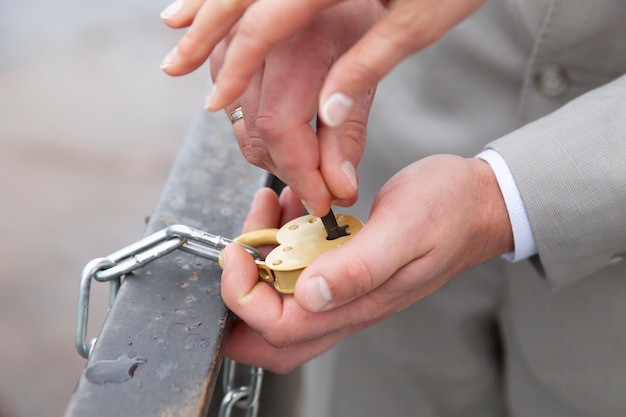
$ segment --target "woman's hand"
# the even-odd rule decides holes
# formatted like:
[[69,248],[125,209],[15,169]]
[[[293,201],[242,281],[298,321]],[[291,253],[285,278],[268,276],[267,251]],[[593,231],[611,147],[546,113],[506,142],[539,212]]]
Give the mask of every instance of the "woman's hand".
[[[211,55],[211,68],[215,84],[205,106],[212,111],[225,108],[228,114],[238,107],[243,107],[244,121],[235,123],[235,132],[242,152],[248,161],[273,173],[287,183],[303,201],[309,212],[321,216],[327,213],[331,203],[346,206],[353,204],[358,195],[356,167],[360,161],[365,144],[367,119],[377,82],[405,57],[435,41],[449,29],[476,9],[485,0],[396,0],[382,3],[377,0],[303,0],[287,2],[275,0],[221,0],[215,1],[181,0],[163,12],[164,22],[173,27],[190,27],[177,46],[164,61],[162,67],[169,75],[182,75],[194,70]],[[310,123],[317,113],[320,122],[315,130]]]
[[[218,43],[231,34],[232,38],[224,63],[207,103],[208,110],[214,111],[225,107],[241,95],[272,49],[304,28],[320,12],[336,4],[353,3],[356,8],[353,14],[342,21],[345,26],[365,18],[374,0],[304,0],[287,2],[279,0],[226,0],[214,1],[184,0],[162,14],[166,23],[173,27],[191,26],[175,50],[164,62],[163,68],[169,75],[181,75],[192,71],[204,62]],[[476,10],[486,0],[392,0],[383,2],[388,11],[380,21],[363,35],[336,64],[326,79],[320,94],[319,112],[324,122],[332,127],[340,124],[357,97],[372,89],[384,75],[409,55],[433,43],[452,27]],[[332,32],[339,28],[328,26],[323,29]]]

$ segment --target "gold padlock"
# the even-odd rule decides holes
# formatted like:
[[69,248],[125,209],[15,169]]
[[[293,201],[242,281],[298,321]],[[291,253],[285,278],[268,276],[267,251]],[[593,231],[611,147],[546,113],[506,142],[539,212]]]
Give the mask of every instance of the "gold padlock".
[[235,242],[254,247],[265,245],[279,245],[266,256],[265,260],[256,260],[260,280],[274,284],[277,291],[286,294],[293,294],[297,280],[302,271],[319,255],[329,250],[340,246],[362,229],[363,223],[354,216],[343,214],[336,214],[335,217],[339,226],[347,226],[346,230],[348,234],[332,240],[328,240],[326,231],[320,218],[310,215],[301,216],[287,223],[279,229],[263,229],[246,233],[234,239]]

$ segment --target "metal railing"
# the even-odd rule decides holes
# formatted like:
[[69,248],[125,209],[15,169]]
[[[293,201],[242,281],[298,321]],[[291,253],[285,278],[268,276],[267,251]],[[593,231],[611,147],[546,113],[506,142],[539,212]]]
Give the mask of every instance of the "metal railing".
[[[87,343],[87,316],[78,318],[84,327],[78,347],[89,358],[65,413],[66,417],[91,416],[191,416],[198,417],[217,413],[221,397],[211,403],[222,359],[221,348],[231,317],[220,296],[220,269],[217,263],[192,253],[183,253],[173,249],[167,256],[151,259],[149,265],[139,258],[131,275],[125,278],[121,286],[114,285],[115,297],[94,346]],[[261,187],[268,184],[268,178],[264,172],[248,164],[240,154],[230,126],[222,115],[203,113],[195,120],[173,166],[158,202],[147,223],[146,236],[175,224],[182,224],[223,236],[233,237],[238,235],[254,194]],[[89,282],[80,296],[89,298]]]

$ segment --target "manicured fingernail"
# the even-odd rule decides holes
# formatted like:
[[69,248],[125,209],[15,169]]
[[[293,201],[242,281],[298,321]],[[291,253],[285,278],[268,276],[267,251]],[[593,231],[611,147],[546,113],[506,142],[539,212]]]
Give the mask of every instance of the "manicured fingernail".
[[313,311],[320,311],[326,307],[332,300],[332,293],[325,279],[321,276],[315,276],[308,279],[305,284],[305,291],[304,296],[309,307]]
[[167,19],[171,18],[177,14],[182,8],[183,4],[183,0],[176,0],[168,6],[161,12],[160,17],[163,19]]
[[215,111],[214,107],[215,98],[217,94],[217,85],[213,84],[209,93],[206,99],[204,107],[204,110],[209,111]]
[[351,205],[351,201],[349,200],[348,200],[337,199],[332,201],[332,205],[338,206],[341,207],[348,207]]
[[344,161],[341,165],[341,170],[342,170],[349,180],[354,189],[357,189],[358,187],[356,171],[354,167],[351,162],[348,161]]
[[327,126],[334,127],[339,126],[347,117],[353,105],[354,101],[343,93],[334,93],[322,104],[320,115]]
[[161,63],[160,66],[161,69],[164,69],[170,66],[173,61],[176,57],[177,53],[177,47],[174,47],[166,56]]

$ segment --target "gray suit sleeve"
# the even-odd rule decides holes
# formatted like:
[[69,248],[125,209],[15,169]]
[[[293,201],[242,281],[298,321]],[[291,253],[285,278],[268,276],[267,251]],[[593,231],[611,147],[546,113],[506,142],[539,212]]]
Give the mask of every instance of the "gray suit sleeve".
[[593,274],[601,269],[626,259],[626,74],[614,81],[577,98],[556,111],[489,144],[505,158],[519,188],[537,244],[539,266],[556,289]]

